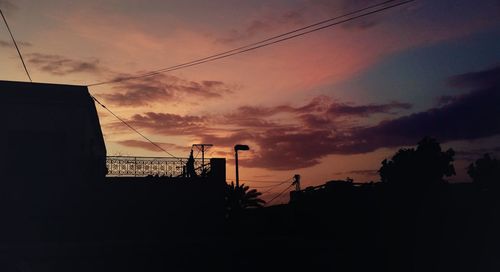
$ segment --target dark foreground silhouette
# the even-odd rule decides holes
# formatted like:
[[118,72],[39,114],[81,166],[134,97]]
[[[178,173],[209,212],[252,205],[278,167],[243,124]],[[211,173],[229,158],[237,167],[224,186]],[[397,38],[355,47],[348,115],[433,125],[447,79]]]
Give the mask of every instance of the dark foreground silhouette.
[[86,87],[0,81],[0,111],[10,118],[0,134],[0,165],[1,177],[0,202],[0,271],[12,272],[17,271],[224,271],[294,270],[313,271],[500,271],[500,216],[499,161],[487,154],[469,166],[468,171],[474,182],[466,184],[448,184],[444,178],[454,174],[452,150],[442,151],[438,141],[425,137],[416,148],[401,149],[389,160],[383,161],[380,169],[381,183],[356,184],[349,180],[328,182],[324,185],[292,192],[290,204],[263,208],[258,192],[247,187],[226,184],[225,159],[211,159],[210,172],[197,176],[192,158],[186,166],[187,174],[176,177],[104,177],[106,170],[106,152],[95,107]]
[[443,178],[454,174],[453,162],[454,150],[442,151],[438,142],[425,137],[416,148],[401,149],[389,160],[383,161],[380,171],[381,183],[355,184],[352,180],[328,182],[324,185],[291,193],[291,200],[289,204],[260,209],[247,210],[232,224],[234,251],[232,259],[237,263],[234,267],[244,264],[238,271],[253,271],[264,267],[276,269],[297,269],[309,271],[500,271],[500,191],[498,187],[500,168],[497,160],[487,155],[469,166],[469,173],[473,179],[474,183],[448,184]]

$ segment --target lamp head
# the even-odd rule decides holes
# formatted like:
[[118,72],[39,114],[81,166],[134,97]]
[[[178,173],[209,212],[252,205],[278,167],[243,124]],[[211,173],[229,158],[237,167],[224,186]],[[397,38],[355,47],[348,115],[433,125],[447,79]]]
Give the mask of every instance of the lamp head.
[[249,150],[249,146],[248,145],[244,145],[238,144],[234,146],[234,150],[236,151],[241,150]]

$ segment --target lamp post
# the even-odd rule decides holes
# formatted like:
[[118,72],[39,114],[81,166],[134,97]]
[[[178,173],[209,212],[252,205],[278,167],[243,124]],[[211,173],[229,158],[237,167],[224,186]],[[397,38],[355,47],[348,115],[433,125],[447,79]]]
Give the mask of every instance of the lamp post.
[[238,144],[234,146],[235,154],[235,163],[236,173],[235,171],[236,179],[236,187],[239,187],[239,178],[238,161],[238,151],[240,150],[244,151],[249,150],[249,146],[248,145],[244,145]]

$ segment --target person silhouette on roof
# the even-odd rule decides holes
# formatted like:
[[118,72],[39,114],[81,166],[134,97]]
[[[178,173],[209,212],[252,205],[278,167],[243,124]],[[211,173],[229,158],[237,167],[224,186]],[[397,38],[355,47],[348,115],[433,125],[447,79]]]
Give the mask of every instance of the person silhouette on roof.
[[190,153],[190,155],[186,164],[187,172],[187,177],[195,177],[197,176],[195,170],[194,163],[193,150],[191,150]]

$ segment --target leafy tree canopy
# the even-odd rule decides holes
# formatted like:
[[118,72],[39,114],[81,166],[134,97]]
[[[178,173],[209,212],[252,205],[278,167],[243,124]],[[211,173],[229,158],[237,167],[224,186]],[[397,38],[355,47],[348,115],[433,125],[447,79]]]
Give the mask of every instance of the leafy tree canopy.
[[475,183],[482,187],[486,188],[500,185],[500,161],[495,158],[492,158],[489,154],[485,154],[482,158],[478,159],[475,163],[470,164],[468,168],[468,172],[467,172],[472,179],[474,183]]
[[451,148],[443,152],[439,143],[433,138],[426,137],[418,143],[417,148],[402,148],[389,160],[382,161],[382,166],[379,171],[382,182],[393,184],[403,184],[413,186],[423,186],[439,184],[445,182],[444,177],[455,175],[455,171],[453,163],[455,153]]

